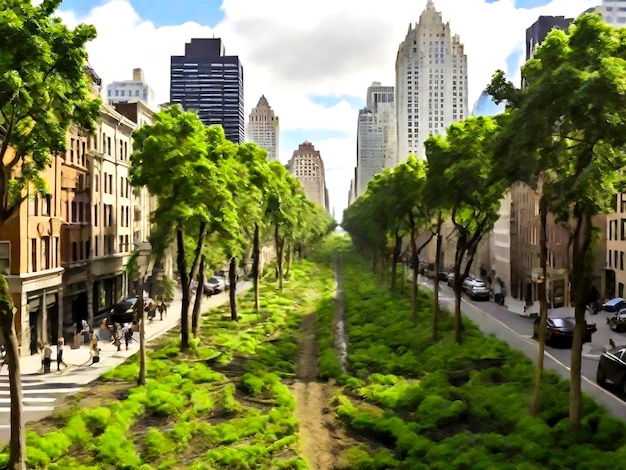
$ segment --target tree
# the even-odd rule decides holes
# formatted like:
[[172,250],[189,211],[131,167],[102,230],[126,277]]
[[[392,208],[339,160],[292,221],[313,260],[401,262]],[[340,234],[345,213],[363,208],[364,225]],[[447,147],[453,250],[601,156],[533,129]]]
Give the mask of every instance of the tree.
[[543,171],[553,171],[556,177],[542,182],[544,190],[549,189],[552,207],[556,220],[570,227],[573,265],[570,276],[576,320],[572,349],[570,373],[570,421],[575,430],[580,426],[582,401],[580,372],[581,366],[582,341],[585,334],[585,311],[592,290],[593,270],[593,251],[598,238],[592,220],[596,214],[611,212],[616,193],[624,189],[623,168],[626,164],[626,96],[623,92],[623,78],[626,74],[626,32],[607,26],[597,14],[584,14],[573,23],[568,31],[553,30],[537,50],[535,56],[524,66],[523,74],[529,85],[511,122],[511,127],[520,134],[513,146],[519,151],[530,155],[534,150],[539,157],[533,162]]
[[[133,186],[146,186],[150,193],[157,196],[157,206],[152,216],[160,248],[166,246],[175,238],[177,249],[177,263],[182,289],[181,324],[181,351],[187,351],[189,344],[189,309],[191,298],[191,284],[197,272],[204,243],[209,229],[214,230],[218,225],[224,230],[231,230],[234,222],[232,196],[227,190],[222,170],[235,152],[235,145],[225,139],[224,130],[219,126],[205,127],[194,112],[184,112],[180,106],[174,105],[156,114],[154,125],[146,125],[134,132],[134,149],[131,159],[130,181]],[[186,234],[191,226],[197,230],[196,244],[189,264],[185,248]]]
[[135,293],[138,299],[138,303],[140,336],[139,361],[139,372],[137,381],[138,385],[146,385],[146,376],[147,366],[146,362],[145,331],[145,327],[146,317],[143,292],[145,284],[145,272],[141,276],[138,259],[140,255],[139,250],[133,250],[124,268],[127,275],[133,282]]
[[[27,196],[27,189],[32,186],[41,193],[47,193],[47,187],[39,173],[52,161],[52,156],[65,151],[67,131],[73,122],[88,131],[93,131],[95,122],[99,114],[100,100],[90,98],[89,85],[85,72],[87,57],[85,44],[96,37],[94,26],[79,25],[73,30],[66,27],[59,18],[52,16],[62,0],[44,0],[39,6],[33,6],[30,1],[0,0],[0,35],[3,39],[0,57],[0,226],[7,222]],[[25,436],[23,424],[18,342],[15,332],[13,307],[4,277],[0,273],[0,326],[8,352],[8,362],[11,393],[11,435],[9,468],[25,470]]]
[[494,119],[487,117],[470,117],[464,121],[450,125],[445,136],[431,135],[425,143],[429,169],[433,172],[442,176],[443,187],[452,189],[442,193],[441,208],[449,210],[457,237],[454,268],[455,312],[455,341],[461,343],[462,320],[460,307],[461,289],[462,284],[469,274],[475,253],[483,236],[491,231],[498,215],[500,201],[508,184],[507,179],[497,172],[493,150],[489,144],[499,132],[499,126]]

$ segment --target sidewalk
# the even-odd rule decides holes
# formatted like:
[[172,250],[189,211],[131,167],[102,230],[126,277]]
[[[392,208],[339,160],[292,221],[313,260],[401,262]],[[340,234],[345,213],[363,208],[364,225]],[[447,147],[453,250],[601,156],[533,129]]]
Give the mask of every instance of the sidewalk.
[[[63,359],[68,367],[58,372],[56,361],[56,345],[52,344],[52,358],[51,373],[41,374],[41,354],[20,357],[21,376],[38,375],[54,382],[60,379],[67,381],[69,376],[77,383],[86,384],[97,378],[108,370],[122,363],[130,356],[138,352],[140,335],[136,331],[127,351],[123,341],[120,350],[108,339],[99,339],[100,357],[100,362],[92,365],[90,349],[86,343],[74,350],[68,343],[64,346]],[[179,325],[181,317],[182,292],[178,286],[175,291],[175,297],[168,309],[168,313],[160,321],[158,313],[154,320],[147,321],[145,327],[146,342],[156,338]],[[209,309],[228,302],[228,293],[221,293],[208,298],[203,297],[201,311],[205,312]],[[237,289],[238,294],[248,289],[252,283],[248,281],[238,282]],[[93,329],[97,334],[101,333],[100,325],[94,325]],[[98,338],[109,338],[108,332],[104,331]],[[8,375],[7,367],[0,371],[0,376]],[[189,312],[190,316],[193,308],[193,296]]]

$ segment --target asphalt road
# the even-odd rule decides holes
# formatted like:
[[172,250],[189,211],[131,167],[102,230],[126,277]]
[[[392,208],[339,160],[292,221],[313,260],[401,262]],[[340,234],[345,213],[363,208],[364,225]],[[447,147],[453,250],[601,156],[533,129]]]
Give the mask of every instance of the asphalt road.
[[[492,301],[471,301],[464,294],[461,306],[464,315],[474,321],[485,334],[491,334],[507,342],[512,348],[522,351],[536,364],[538,356],[538,342],[532,338],[533,330],[533,320],[510,311]],[[613,339],[617,345],[626,344],[626,334],[613,332],[606,323],[606,319],[610,314],[601,312],[596,315],[589,315],[586,321],[597,324],[597,332],[593,334],[592,342],[584,345],[581,370],[583,391],[607,409],[610,415],[626,421],[626,401],[616,394],[614,387],[601,388],[595,381],[599,356],[605,348],[609,348],[609,339]],[[565,379],[570,379],[571,346],[545,346],[544,367],[556,372]],[[454,292],[444,282],[440,282],[440,302],[453,308]],[[432,280],[420,276],[421,285],[432,289]]]

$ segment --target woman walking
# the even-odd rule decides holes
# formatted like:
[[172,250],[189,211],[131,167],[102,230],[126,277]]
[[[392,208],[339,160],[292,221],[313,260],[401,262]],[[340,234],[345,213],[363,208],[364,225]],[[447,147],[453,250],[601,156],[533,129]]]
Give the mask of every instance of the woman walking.
[[64,339],[63,337],[59,337],[57,341],[57,370],[60,371],[60,366],[62,365],[66,368],[68,367],[66,363],[63,361]]

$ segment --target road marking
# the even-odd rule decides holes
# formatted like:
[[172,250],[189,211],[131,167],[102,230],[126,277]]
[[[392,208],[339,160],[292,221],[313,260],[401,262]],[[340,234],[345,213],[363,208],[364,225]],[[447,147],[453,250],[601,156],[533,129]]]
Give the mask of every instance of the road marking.
[[[52,411],[56,408],[53,406],[42,406],[31,405],[27,406],[23,406],[23,412],[27,413],[31,412]],[[10,407],[0,407],[0,414],[10,413],[11,409]]]
[[[36,389],[32,390],[28,389],[22,390],[23,395],[31,394],[29,395],[42,394],[66,394],[77,393],[83,389],[76,387],[70,388],[48,388]],[[4,396],[10,396],[10,390],[0,390],[0,398]]]

